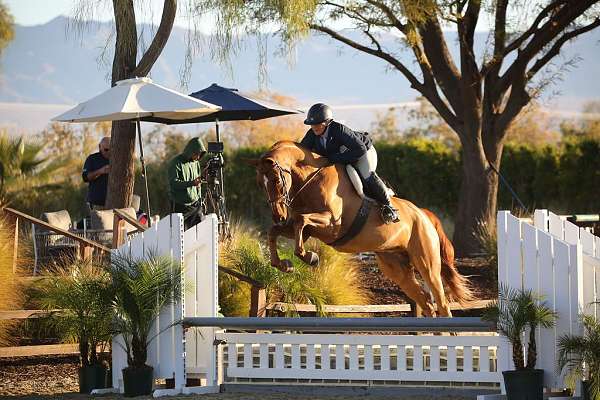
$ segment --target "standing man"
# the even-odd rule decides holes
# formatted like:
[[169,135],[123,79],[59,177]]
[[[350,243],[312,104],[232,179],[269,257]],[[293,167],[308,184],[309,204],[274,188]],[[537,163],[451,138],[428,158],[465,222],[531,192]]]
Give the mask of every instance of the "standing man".
[[206,153],[205,147],[199,138],[192,138],[187,144],[182,153],[174,157],[168,165],[169,196],[171,203],[171,212],[176,213],[182,213],[184,217],[184,224],[186,230],[200,222],[202,217],[201,202],[201,167],[200,160]]
[[104,209],[107,192],[108,175],[110,168],[109,162],[110,146],[110,137],[103,137],[99,144],[99,151],[88,156],[84,164],[82,174],[83,181],[89,184],[88,193],[86,199],[91,210],[97,210]]

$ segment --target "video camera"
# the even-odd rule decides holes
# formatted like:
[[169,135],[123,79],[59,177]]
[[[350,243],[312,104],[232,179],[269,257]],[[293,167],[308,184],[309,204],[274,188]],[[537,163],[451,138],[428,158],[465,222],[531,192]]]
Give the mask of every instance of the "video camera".
[[208,153],[215,153],[222,154],[224,150],[224,146],[223,142],[219,142],[221,141],[217,142],[208,142],[208,150],[207,148]]
[[224,147],[223,142],[208,142],[207,150],[209,157],[206,163],[206,177],[207,183],[212,184],[219,183],[222,174],[219,172],[224,165],[224,160],[223,155]]

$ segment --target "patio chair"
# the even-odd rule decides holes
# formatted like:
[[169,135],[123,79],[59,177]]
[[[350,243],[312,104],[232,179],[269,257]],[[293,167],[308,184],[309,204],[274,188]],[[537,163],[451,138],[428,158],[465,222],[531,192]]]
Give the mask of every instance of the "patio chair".
[[[86,231],[87,238],[110,247],[112,243],[114,216],[113,209],[108,210],[93,210],[91,213],[91,228]],[[135,209],[131,207],[120,209],[120,210],[132,218],[137,220]],[[138,229],[126,222],[125,228],[128,235]]]
[[[74,256],[78,248],[78,244],[72,239],[43,228],[37,227],[32,223],[32,234],[34,253],[34,276],[39,271],[40,267],[54,261],[63,256]],[[46,212],[41,214],[40,219],[49,224],[65,230],[72,231],[72,223],[70,215],[66,209],[54,212]],[[80,235],[83,236],[83,231]]]

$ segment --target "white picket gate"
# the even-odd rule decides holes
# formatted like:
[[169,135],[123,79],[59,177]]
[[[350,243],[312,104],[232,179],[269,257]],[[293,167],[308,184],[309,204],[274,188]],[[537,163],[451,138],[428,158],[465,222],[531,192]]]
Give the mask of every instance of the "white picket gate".
[[[564,387],[563,377],[556,372],[556,341],[562,334],[579,334],[582,329],[579,318],[581,311],[600,317],[599,306],[590,304],[599,299],[600,281],[600,238],[545,210],[536,210],[534,216],[534,226],[505,211],[499,211],[497,220],[498,236],[498,281],[510,287],[531,289],[542,296],[551,308],[559,314],[555,327],[551,329],[539,329],[537,333],[537,350],[538,358],[537,367],[545,371],[545,386],[552,388]],[[511,346],[502,338],[502,344],[498,352],[499,371],[514,369]]]

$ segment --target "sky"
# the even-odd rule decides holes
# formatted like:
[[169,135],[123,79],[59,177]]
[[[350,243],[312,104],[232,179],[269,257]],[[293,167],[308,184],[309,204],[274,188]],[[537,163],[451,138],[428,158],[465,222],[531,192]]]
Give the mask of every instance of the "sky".
[[[43,24],[60,15],[72,16],[75,5],[81,2],[82,0],[2,0],[7,5],[17,24],[27,26]],[[156,23],[158,23],[162,10],[164,0],[145,0],[142,2],[136,1],[136,4],[141,4],[146,10],[150,9],[152,13],[140,13],[138,17],[138,22],[150,22],[153,15]],[[90,3],[94,1],[101,4],[97,9],[98,11],[94,19],[104,21],[113,20],[112,7],[112,1],[108,0],[99,1],[97,0],[83,0]],[[175,25],[183,27],[187,27],[187,23],[179,9],[176,18]]]

